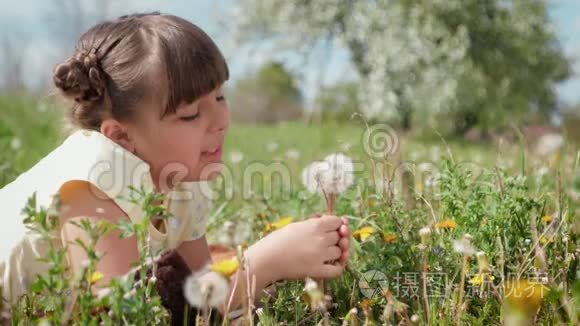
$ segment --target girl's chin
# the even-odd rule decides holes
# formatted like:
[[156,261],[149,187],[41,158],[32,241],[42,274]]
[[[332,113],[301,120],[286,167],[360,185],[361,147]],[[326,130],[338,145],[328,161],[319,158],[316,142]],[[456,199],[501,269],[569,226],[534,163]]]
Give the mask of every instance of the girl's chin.
[[224,164],[222,163],[213,162],[204,166],[199,173],[195,181],[210,181],[220,177],[224,168]]

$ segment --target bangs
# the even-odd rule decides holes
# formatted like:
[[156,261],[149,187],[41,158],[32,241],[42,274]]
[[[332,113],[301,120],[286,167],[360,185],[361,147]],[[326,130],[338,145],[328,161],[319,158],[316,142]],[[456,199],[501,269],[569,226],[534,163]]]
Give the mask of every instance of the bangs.
[[[178,106],[183,103],[190,103],[209,93],[229,79],[229,71],[226,61],[217,46],[205,32],[195,25],[179,17],[168,15],[163,15],[155,17],[163,21],[155,23],[155,31],[159,37],[159,57],[165,69],[166,83],[164,91],[166,95],[164,103],[165,108],[163,112],[162,117],[175,112]],[[167,25],[160,28],[159,24]]]

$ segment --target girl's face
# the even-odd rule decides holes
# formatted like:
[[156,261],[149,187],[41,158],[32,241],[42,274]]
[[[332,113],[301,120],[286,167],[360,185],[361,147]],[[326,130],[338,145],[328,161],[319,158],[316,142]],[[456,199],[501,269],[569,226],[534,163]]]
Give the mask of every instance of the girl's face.
[[210,180],[218,176],[222,166],[222,158],[224,142],[229,125],[229,108],[224,95],[223,84],[216,89],[192,103],[180,105],[174,114],[168,114],[161,118],[161,110],[144,110],[145,112],[133,131],[136,154],[150,165],[152,178],[160,189],[169,189],[176,183],[182,181],[189,181]]

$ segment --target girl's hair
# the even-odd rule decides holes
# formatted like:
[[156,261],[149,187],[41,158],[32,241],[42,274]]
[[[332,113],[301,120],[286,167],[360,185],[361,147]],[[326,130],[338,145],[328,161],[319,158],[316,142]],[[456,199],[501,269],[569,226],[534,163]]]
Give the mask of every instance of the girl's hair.
[[125,15],[114,21],[103,22],[91,28],[81,36],[77,44],[75,53],[69,59],[55,67],[53,78],[55,84],[65,97],[75,101],[71,111],[71,121],[80,128],[99,130],[103,120],[109,117],[122,121],[132,118],[142,103],[155,103],[164,108],[161,117],[173,112],[181,103],[190,103],[213,90],[229,78],[229,72],[227,64],[219,49],[207,34],[195,25],[179,17],[157,13]]

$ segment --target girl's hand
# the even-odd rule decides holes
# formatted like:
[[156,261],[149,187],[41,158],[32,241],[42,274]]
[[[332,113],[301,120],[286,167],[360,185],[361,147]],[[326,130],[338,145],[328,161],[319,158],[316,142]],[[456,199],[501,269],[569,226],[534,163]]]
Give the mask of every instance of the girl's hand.
[[[345,217],[341,217],[342,221],[342,225],[340,227],[338,231],[340,238],[338,245],[342,252],[339,262],[343,267],[347,265],[348,259],[350,255],[350,232],[348,223],[348,219]],[[323,216],[322,214],[318,213],[312,216],[311,218],[319,218]]]
[[319,218],[292,223],[281,229],[273,232],[259,241],[251,247],[251,256],[268,262],[261,265],[265,268],[269,268],[274,281],[282,279],[301,279],[305,277],[322,278],[334,278],[342,274],[344,265],[338,264],[326,263],[341,259],[344,253],[338,245],[340,239],[339,230],[344,223],[341,218],[334,216],[323,216]]

